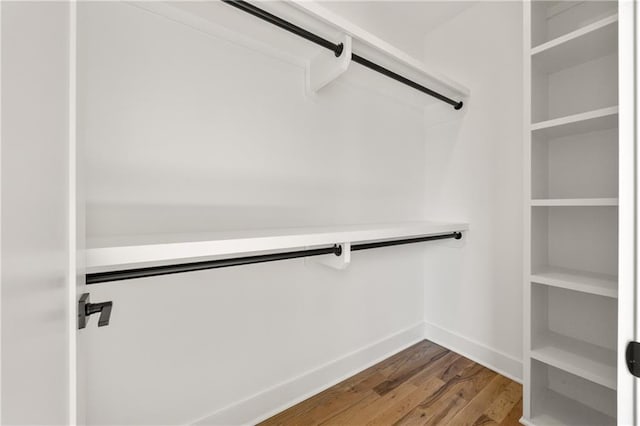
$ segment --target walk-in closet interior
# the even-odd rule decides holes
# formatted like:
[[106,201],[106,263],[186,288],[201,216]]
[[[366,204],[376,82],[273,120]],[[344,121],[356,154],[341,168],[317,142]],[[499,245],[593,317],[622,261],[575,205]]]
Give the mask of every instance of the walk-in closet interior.
[[247,425],[393,425],[635,425],[637,377],[640,373],[636,296],[636,1],[621,1],[310,1],[205,0],[201,1],[0,1],[1,67],[1,375],[0,422],[9,425]]

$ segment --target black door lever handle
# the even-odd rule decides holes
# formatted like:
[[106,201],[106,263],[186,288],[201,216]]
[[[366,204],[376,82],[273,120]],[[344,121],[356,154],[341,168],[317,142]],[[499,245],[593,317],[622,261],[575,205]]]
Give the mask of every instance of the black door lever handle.
[[89,316],[96,313],[100,313],[98,323],[98,327],[108,326],[109,324],[113,303],[112,301],[96,303],[91,303],[89,297],[89,293],[84,293],[79,300],[78,309],[78,328],[81,329],[85,328],[88,322]]

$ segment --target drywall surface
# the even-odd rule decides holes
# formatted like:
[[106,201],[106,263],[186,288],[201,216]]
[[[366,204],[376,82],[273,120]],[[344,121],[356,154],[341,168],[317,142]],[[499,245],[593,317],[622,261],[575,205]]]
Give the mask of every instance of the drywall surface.
[[[315,97],[304,95],[304,69],[202,32],[126,3],[85,3],[79,6],[79,142],[86,154],[87,237],[127,234],[377,222],[422,219],[425,202],[425,143],[423,111],[363,88],[337,82]],[[97,285],[91,288],[91,300],[112,300],[114,305],[110,327],[96,328],[94,322],[84,335],[88,341],[88,424],[187,424],[244,400],[252,401],[282,383],[291,382],[298,398],[311,389],[295,388],[298,378],[423,322],[424,245],[357,252],[349,268],[341,272],[302,259]],[[333,369],[320,378],[326,385],[340,378]],[[358,361],[363,368],[371,358]],[[225,417],[226,424],[239,419]]]
[[68,256],[67,244],[68,88],[68,51],[69,5],[63,2],[1,2],[2,78],[1,251],[2,371],[2,415],[0,423],[10,425],[69,424],[68,310],[66,284]]
[[513,376],[520,376],[519,365],[522,355],[522,193],[522,24],[521,5],[517,2],[479,2],[428,34],[425,40],[425,57],[428,63],[452,78],[465,82],[471,90],[471,97],[464,107],[463,118],[433,110],[426,113],[427,130],[426,143],[426,214],[469,222],[470,228],[463,253],[442,248],[433,248],[425,259],[425,319],[427,323],[427,338],[431,337],[430,332],[437,333],[442,343],[456,342],[452,347]]

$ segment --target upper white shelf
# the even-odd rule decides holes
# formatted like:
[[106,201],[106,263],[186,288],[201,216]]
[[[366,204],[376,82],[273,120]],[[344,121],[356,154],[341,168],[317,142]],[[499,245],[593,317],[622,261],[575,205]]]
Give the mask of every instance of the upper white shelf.
[[324,22],[337,28],[341,31],[351,36],[362,45],[367,46],[385,56],[391,59],[399,65],[421,74],[427,79],[431,80],[442,86],[455,94],[465,97],[469,96],[470,92],[468,88],[463,85],[428,67],[427,65],[398,48],[394,46],[339,15],[327,9],[317,1],[295,0],[291,3],[308,14]]
[[604,130],[614,128],[618,126],[618,106],[614,106],[564,117],[539,122],[531,124],[531,130],[534,136],[541,136],[549,139],[553,139],[572,135]]
[[536,207],[561,207],[565,206],[568,207],[575,206],[575,207],[582,206],[618,206],[619,202],[617,198],[610,197],[612,198],[568,198],[532,199],[530,205]]
[[133,267],[155,263],[174,261],[186,262],[190,259],[224,256],[270,251],[302,249],[308,247],[329,245],[339,243],[353,243],[436,235],[469,229],[466,223],[446,223],[425,221],[381,224],[299,228],[274,229],[188,234],[164,234],[96,239],[89,239],[87,243],[86,258],[87,272],[102,272],[118,267]]
[[[302,67],[306,67],[322,55],[329,59],[336,60],[332,52],[226,4],[220,1],[197,2],[135,2],[136,6],[214,37],[220,38]],[[252,2],[258,7],[335,43],[342,42],[345,36],[351,36],[354,52],[405,77],[451,98],[463,100],[471,94],[468,88],[432,69],[403,51],[379,38],[350,21],[330,11],[314,1]],[[355,64],[351,64],[340,78],[384,94],[405,100],[413,104],[428,105],[440,102],[428,95]]]
[[618,16],[615,14],[538,46],[531,50],[532,60],[532,65],[536,69],[551,73],[567,68],[604,56],[617,53],[618,21]]

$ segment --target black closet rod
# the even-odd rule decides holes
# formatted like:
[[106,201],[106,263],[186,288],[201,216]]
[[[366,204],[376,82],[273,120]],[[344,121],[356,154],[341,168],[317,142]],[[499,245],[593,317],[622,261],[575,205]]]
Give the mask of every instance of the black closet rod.
[[[309,31],[255,6],[243,0],[221,0],[224,2],[241,10],[279,27],[334,52],[336,57],[341,56],[344,47],[342,43],[336,44]],[[359,55],[352,53],[351,59],[355,62],[370,69],[424,93],[436,98],[453,106],[457,110],[461,109],[463,105],[463,101],[456,101],[409,79],[398,74]]]
[[[330,247],[260,255],[247,256],[234,258],[220,259],[197,262],[139,268],[86,274],[86,284],[94,284],[172,274],[252,264],[331,254],[338,256],[342,255],[342,248],[338,244]],[[447,234],[377,242],[356,244],[351,246],[351,251],[355,251],[437,240],[448,239],[462,239],[462,232],[455,232]]]

